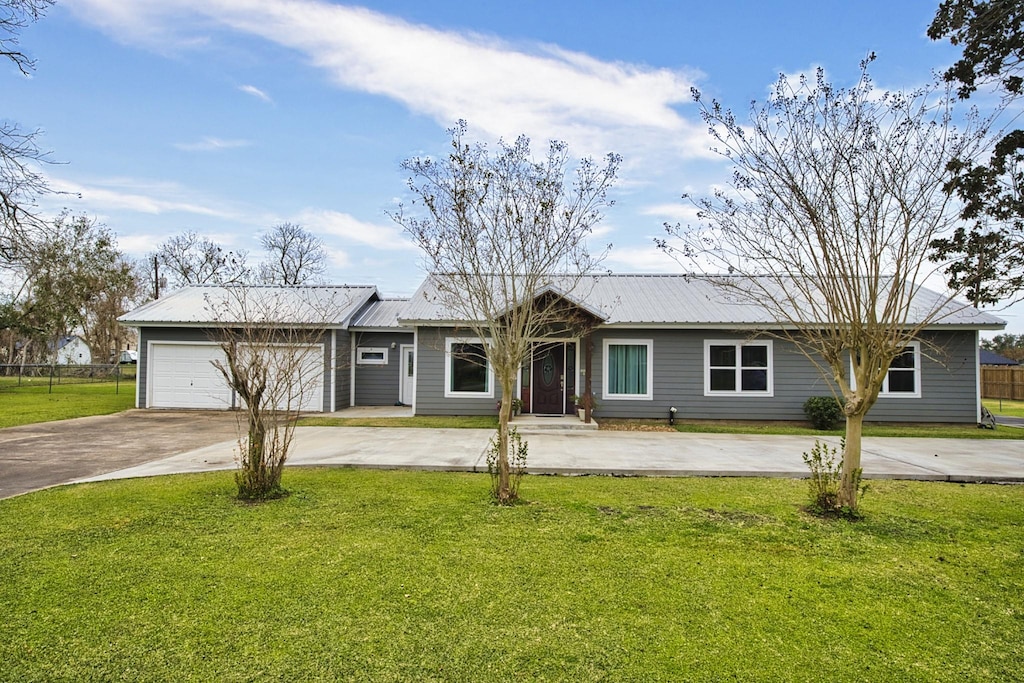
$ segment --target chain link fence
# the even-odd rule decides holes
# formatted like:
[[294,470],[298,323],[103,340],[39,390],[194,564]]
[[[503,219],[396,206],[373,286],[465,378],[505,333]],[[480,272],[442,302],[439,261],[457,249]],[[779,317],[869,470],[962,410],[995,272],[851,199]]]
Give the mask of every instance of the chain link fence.
[[47,385],[51,393],[55,387],[64,385],[98,383],[114,383],[114,393],[119,393],[122,383],[133,383],[136,377],[136,364],[79,365],[75,364],[0,364],[0,386]]

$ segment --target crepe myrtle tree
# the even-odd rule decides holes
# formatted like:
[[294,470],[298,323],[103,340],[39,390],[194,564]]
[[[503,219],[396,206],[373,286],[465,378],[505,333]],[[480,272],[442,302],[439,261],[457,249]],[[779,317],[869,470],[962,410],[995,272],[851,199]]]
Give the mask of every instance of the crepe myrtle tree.
[[837,388],[844,400],[846,435],[839,506],[853,513],[858,505],[862,422],[876,401],[891,364],[925,328],[957,307],[953,291],[934,299],[917,296],[922,282],[935,271],[928,258],[931,241],[959,224],[958,207],[947,188],[949,160],[974,156],[985,145],[986,125],[971,111],[964,116],[959,131],[952,123],[952,93],[938,84],[910,92],[875,92],[867,68],[874,55],[862,62],[859,80],[850,88],[833,87],[819,68],[815,78],[780,77],[766,103],[752,103],[750,119],[742,121],[716,101],[707,103],[696,89],[693,93],[717,150],[733,164],[731,182],[708,197],[694,199],[698,221],[692,225],[666,225],[668,236],[658,244],[692,272],[729,273],[711,278],[730,298],[763,307],[779,327],[761,332],[790,340]]
[[322,390],[323,355],[318,346],[325,334],[335,298],[331,289],[296,290],[283,287],[255,287],[231,285],[215,289],[205,295],[206,307],[216,324],[209,335],[219,346],[225,359],[212,362],[239,399],[239,467],[235,476],[239,499],[261,500],[277,497],[285,493],[281,486],[282,471],[288,457],[298,413],[312,392]]
[[591,253],[587,242],[611,201],[607,195],[616,177],[620,156],[609,153],[601,164],[588,157],[572,164],[566,143],[552,140],[541,160],[532,157],[529,137],[520,136],[512,144],[500,140],[492,151],[484,143],[467,141],[467,123],[461,120],[449,132],[451,139],[448,154],[443,158],[415,157],[403,161],[401,168],[411,174],[407,184],[414,198],[410,207],[401,207],[391,215],[424,253],[439,305],[483,342],[484,351],[501,391],[497,445],[495,498],[500,505],[513,503],[517,495],[510,485],[509,438],[516,378],[535,341],[563,334],[578,321],[560,293],[574,292],[586,275],[594,273],[607,252]]

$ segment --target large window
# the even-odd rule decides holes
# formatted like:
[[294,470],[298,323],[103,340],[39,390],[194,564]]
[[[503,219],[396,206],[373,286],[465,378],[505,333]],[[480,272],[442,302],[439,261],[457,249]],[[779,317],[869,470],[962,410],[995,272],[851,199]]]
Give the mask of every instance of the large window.
[[603,397],[607,399],[624,399],[649,400],[653,398],[653,342],[649,340],[633,340],[609,339],[604,341],[603,366]]
[[445,393],[446,397],[493,397],[493,374],[487,360],[485,346],[479,339],[446,339],[445,368],[446,378]]
[[911,342],[891,363],[879,395],[883,396],[904,397],[920,397],[920,342]]
[[704,357],[705,395],[734,394],[768,396],[773,396],[773,349],[771,341],[747,342],[724,340],[706,340]]

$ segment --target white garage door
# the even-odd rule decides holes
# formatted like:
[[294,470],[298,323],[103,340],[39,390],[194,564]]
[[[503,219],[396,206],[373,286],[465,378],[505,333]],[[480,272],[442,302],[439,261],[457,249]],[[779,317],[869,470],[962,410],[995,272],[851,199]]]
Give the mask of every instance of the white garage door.
[[[232,392],[221,374],[212,364],[213,359],[224,362],[224,353],[217,344],[191,344],[153,343],[150,354],[150,408],[181,408],[226,409],[231,407]],[[276,395],[279,410],[290,406],[295,410],[323,412],[323,345],[312,345],[279,350],[279,359],[270,363],[272,382],[275,374],[292,374],[292,381],[277,388]]]
[[150,348],[149,392],[150,396],[149,406],[156,408],[187,408],[220,409],[230,408],[232,392],[221,374],[212,364],[213,359],[223,361],[225,355],[217,344],[161,344],[153,343]]
[[272,363],[271,379],[278,373],[284,374],[291,372],[292,376],[291,383],[277,389],[276,396],[279,409],[291,408],[309,412],[323,412],[323,394],[324,351],[322,345],[311,345],[309,346],[297,346],[279,350],[279,356],[276,363]]

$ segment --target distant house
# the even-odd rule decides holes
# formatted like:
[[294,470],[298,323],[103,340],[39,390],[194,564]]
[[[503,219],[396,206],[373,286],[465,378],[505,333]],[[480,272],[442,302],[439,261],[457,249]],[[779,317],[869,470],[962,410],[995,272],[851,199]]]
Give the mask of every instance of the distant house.
[[87,365],[91,364],[92,360],[90,348],[80,336],[74,335],[61,337],[57,340],[56,349],[56,363],[62,365]]
[[982,366],[1018,366],[1019,362],[989,350],[982,348],[979,351],[979,361]]
[[[666,418],[673,407],[677,419],[802,420],[805,399],[831,393],[831,384],[792,344],[770,333],[780,325],[760,306],[732,301],[709,278],[675,275],[611,275],[588,278],[571,293],[551,287],[542,295],[559,297],[576,318],[589,320],[588,330],[537,341],[530,359],[524,363],[515,392],[527,414],[571,414],[574,394],[583,394],[588,384],[598,404],[596,418]],[[305,410],[331,411],[357,405],[410,405],[417,415],[492,415],[501,392],[486,361],[478,362],[487,340],[473,338],[458,315],[444,308],[429,277],[409,300],[383,299],[375,286],[328,288],[338,300],[324,337],[310,346],[323,361],[322,385]],[[954,302],[912,342],[890,370],[878,400],[867,416],[872,421],[974,423],[980,418],[979,331],[1005,328],[1003,319]],[[204,303],[225,293],[220,287],[188,287],[122,316],[121,322],[139,329],[138,408],[225,408],[239,405],[210,362],[221,354],[210,332],[217,325],[204,310]],[[927,311],[940,295],[921,288],[921,308]],[[281,320],[281,326],[300,327],[302,320]],[[290,288],[297,293],[312,288]],[[268,293],[274,288],[253,288]]]

